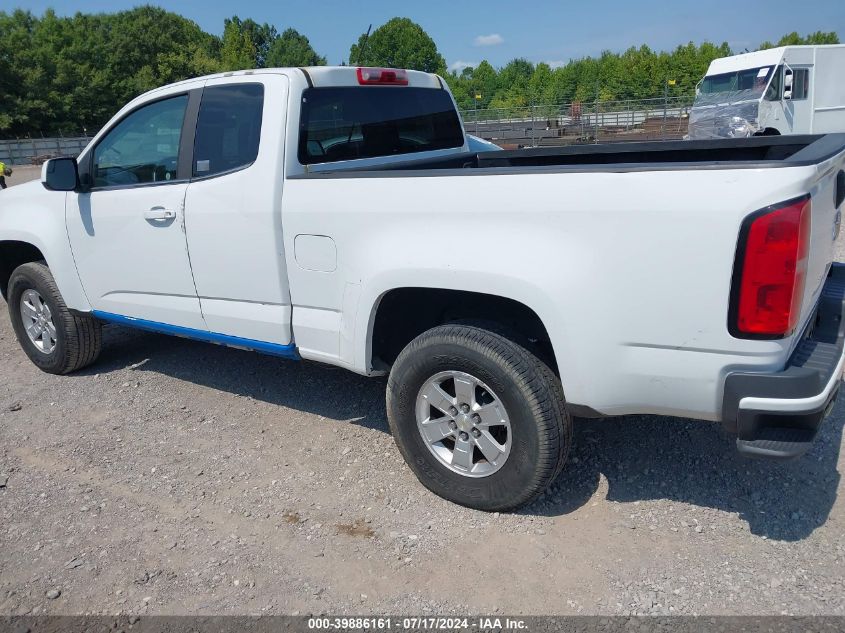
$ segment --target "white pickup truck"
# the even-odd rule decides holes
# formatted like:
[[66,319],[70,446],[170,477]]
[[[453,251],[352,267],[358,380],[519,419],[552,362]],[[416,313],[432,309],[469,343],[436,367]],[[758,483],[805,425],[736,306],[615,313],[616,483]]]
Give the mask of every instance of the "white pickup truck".
[[845,135],[774,137],[733,140],[559,148],[474,153],[469,150],[455,104],[443,81],[435,75],[393,69],[295,68],[236,72],[194,79],[148,92],[123,108],[78,157],[47,161],[40,180],[0,192],[0,285],[23,351],[44,371],[64,375],[94,362],[100,350],[102,323],[114,323],[298,359],[318,360],[367,375],[388,374],[388,420],[401,453],[424,486],[452,501],[483,510],[509,510],[532,500],[550,484],[564,465],[572,438],[572,417],[660,413],[720,422],[735,435],[741,452],[786,459],[806,452],[836,395],[843,366],[845,268],[831,263],[845,189]]

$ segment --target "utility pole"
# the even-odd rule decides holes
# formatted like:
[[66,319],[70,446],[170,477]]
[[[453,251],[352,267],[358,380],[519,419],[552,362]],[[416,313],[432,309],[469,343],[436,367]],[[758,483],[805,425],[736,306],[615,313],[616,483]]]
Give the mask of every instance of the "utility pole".
[[600,86],[599,82],[597,80],[596,87],[596,96],[594,112],[595,122],[595,130],[594,135],[595,143],[599,142],[598,138],[599,132],[599,108]]
[[529,103],[529,108],[531,117],[532,143],[532,147],[536,147],[535,130],[535,117],[533,101]]
[[664,107],[663,120],[661,134],[661,140],[665,140],[665,134],[667,117],[668,105],[668,93],[670,85],[675,85],[676,81],[673,79],[669,79],[667,78],[665,82],[664,89]]
[[475,119],[475,133],[478,137],[478,105],[483,95],[476,89],[474,93]]

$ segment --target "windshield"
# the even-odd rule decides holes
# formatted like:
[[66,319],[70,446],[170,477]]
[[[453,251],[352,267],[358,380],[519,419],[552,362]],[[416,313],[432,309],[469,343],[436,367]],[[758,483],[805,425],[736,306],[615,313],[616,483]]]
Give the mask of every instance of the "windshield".
[[699,87],[700,94],[705,95],[730,92],[749,91],[755,94],[762,94],[765,90],[773,73],[773,66],[765,66],[757,68],[745,69],[728,73],[706,76],[702,81]]

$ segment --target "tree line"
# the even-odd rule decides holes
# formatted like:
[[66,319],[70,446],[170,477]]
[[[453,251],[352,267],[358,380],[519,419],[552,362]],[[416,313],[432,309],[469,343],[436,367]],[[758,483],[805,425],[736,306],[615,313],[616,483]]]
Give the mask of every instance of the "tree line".
[[[225,20],[222,37],[207,33],[191,20],[157,7],[145,6],[110,14],[84,14],[62,17],[49,10],[39,17],[27,11],[0,12],[0,136],[77,134],[85,129],[92,133],[105,123],[122,104],[146,90],[186,78],[223,71],[268,67],[326,65],[326,58],[316,52],[306,36],[291,28],[280,31],[273,25],[235,17]],[[518,58],[497,69],[485,60],[475,66],[449,71],[431,36],[410,19],[396,17],[352,43],[346,64],[355,65],[389,66],[436,72],[446,79],[461,109],[502,108],[580,101],[638,99],[661,96],[667,88],[671,94],[690,94],[712,60],[733,53],[727,43],[684,44],[669,52],[654,51],[645,45],[618,53],[607,51],[596,57],[585,57],[557,67]],[[807,43],[818,44],[839,43],[836,33],[817,32],[803,37],[792,32],[774,44],[765,41],[760,47]]]
[[274,26],[236,17],[226,20],[222,37],[206,33],[195,23],[177,14],[153,6],[144,6],[107,15],[78,13],[70,17],[59,17],[50,9],[39,18],[28,11],[0,12],[0,136],[39,134],[50,135],[96,131],[125,103],[135,96],[158,86],[187,78],[223,71],[260,67],[322,65],[327,61],[315,52],[307,38],[290,27],[279,34]]

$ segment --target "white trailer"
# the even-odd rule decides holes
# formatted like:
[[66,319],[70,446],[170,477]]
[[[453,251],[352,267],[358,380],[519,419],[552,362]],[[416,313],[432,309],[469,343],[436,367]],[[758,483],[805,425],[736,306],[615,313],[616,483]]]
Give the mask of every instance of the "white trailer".
[[753,52],[714,60],[697,88],[697,96],[690,113],[689,138],[697,139],[746,137],[756,135],[813,134],[845,131],[845,45],[825,45],[821,46],[789,46]]

